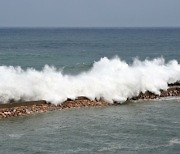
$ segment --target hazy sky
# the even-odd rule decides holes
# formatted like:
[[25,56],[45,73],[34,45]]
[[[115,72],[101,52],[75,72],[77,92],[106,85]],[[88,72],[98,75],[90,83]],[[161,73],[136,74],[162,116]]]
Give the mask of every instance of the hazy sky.
[[3,27],[40,27],[103,27],[140,27],[147,26],[149,27],[154,26],[158,27],[163,26],[180,26],[180,0],[0,0],[0,26]]

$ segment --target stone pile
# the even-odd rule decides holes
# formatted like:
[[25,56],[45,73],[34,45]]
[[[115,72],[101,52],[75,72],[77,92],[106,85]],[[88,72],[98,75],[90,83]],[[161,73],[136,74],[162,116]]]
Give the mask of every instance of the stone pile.
[[180,87],[177,87],[173,86],[175,87],[170,87],[166,90],[161,90],[160,93],[161,91],[160,95],[155,94],[151,92],[147,91],[144,93],[141,92],[139,95],[128,100],[132,100],[147,99],[155,99],[163,97],[170,97],[175,96],[179,97],[180,95]]
[[[84,98],[79,98],[75,100],[68,100],[61,104],[56,106],[50,103],[44,102],[46,101],[41,101],[21,102],[21,106],[16,106],[16,103],[14,106],[8,105],[3,105],[3,107],[0,107],[0,119],[3,118],[13,117],[25,115],[37,113],[40,113],[49,111],[65,109],[70,108],[86,107],[91,106],[105,106],[109,105],[108,103],[101,101],[92,101],[88,99]],[[35,105],[30,105],[27,103],[33,104]]]
[[[89,100],[88,98],[84,97],[78,97],[78,98],[74,100],[68,99],[66,101],[59,105],[54,105],[43,100],[41,101],[36,101],[22,102],[16,103],[18,102],[7,104],[0,104],[0,119],[3,118],[14,117],[19,116],[32,114],[37,113],[48,112],[46,111],[60,110],[70,108],[88,107],[93,106],[105,106],[110,105],[106,102],[102,100]],[[175,86],[171,86],[173,87],[169,87],[165,92],[165,90],[161,90],[161,94],[159,95],[157,95],[153,93],[148,91],[144,93],[140,93],[137,97],[129,98],[128,100],[150,99],[156,99],[161,97],[178,96],[176,97],[180,96],[180,87]],[[112,105],[116,105],[119,103],[115,102]]]

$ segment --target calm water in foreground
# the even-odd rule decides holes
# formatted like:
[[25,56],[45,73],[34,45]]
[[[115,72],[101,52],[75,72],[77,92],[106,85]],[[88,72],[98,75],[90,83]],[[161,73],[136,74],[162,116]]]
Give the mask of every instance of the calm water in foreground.
[[76,154],[83,153],[138,153],[155,153],[159,154],[172,153],[179,153],[180,149],[180,111],[179,113],[180,105],[180,100],[173,99],[175,100],[148,101],[132,103],[118,106],[104,107],[87,108],[73,109],[46,113],[14,118],[4,119],[0,121],[0,153],[15,153],[19,154],[24,153],[69,153]]

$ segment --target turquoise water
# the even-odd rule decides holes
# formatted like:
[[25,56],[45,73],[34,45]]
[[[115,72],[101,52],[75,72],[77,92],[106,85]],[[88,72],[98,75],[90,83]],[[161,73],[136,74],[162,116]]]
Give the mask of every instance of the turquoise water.
[[[180,99],[168,99],[162,100],[133,102],[117,106],[73,109],[46,113],[0,120],[0,153],[69,153],[158,153],[179,153],[180,149]],[[141,60],[147,59],[152,59],[163,56],[166,61],[174,59],[180,62],[180,28],[119,28],[114,29],[110,28],[104,29],[78,29],[60,28],[53,29],[49,28],[39,29],[34,28],[30,29],[26,28],[0,28],[0,65],[5,67],[1,67],[0,82],[0,98],[2,101],[5,96],[9,95],[13,98],[25,96],[38,98],[41,93],[45,95],[54,97],[55,93],[59,95],[66,90],[67,85],[63,86],[65,75],[60,84],[60,92],[55,79],[62,76],[59,72],[41,72],[36,74],[19,71],[7,66],[20,66],[24,69],[30,67],[40,71],[46,65],[54,66],[58,69],[63,70],[63,74],[77,74],[91,69],[95,61],[99,61],[100,58],[105,57],[112,58],[116,55],[131,65],[133,58],[137,57]],[[115,92],[111,84],[106,84],[113,82],[116,88],[116,82],[112,81],[117,79],[115,72],[119,70],[119,67],[113,71],[112,70],[123,63],[119,60],[112,60],[102,59],[108,63],[99,62],[95,64],[99,66],[94,67],[94,71],[98,71],[103,74],[89,73],[84,78],[89,78],[99,77],[98,81],[90,82],[88,87],[98,89],[95,85],[100,83],[102,90],[109,88],[111,92],[105,94],[113,95]],[[159,87],[159,84],[166,79],[159,72],[166,70],[165,74],[167,78],[168,74],[172,73],[171,78],[179,75],[178,71],[171,72],[171,68],[175,70],[179,70],[179,65],[171,65],[174,67],[167,67],[156,65],[151,61],[153,67],[142,67],[148,74],[144,74],[150,82],[142,84],[144,80],[140,80],[141,86]],[[131,76],[126,76],[126,71],[121,76],[121,70],[117,76],[126,78],[122,82],[123,85],[118,87],[120,92],[124,92],[135,89],[140,86],[134,83],[136,77],[139,81],[138,69],[129,72]],[[82,87],[86,85],[90,80],[85,81],[82,85]],[[80,76],[75,76],[78,83],[81,83],[78,78]],[[78,88],[70,85],[70,90]],[[156,83],[154,76],[159,78]],[[129,65],[131,71],[134,66]],[[46,88],[51,90],[46,92]],[[89,94],[94,93],[90,90]]]

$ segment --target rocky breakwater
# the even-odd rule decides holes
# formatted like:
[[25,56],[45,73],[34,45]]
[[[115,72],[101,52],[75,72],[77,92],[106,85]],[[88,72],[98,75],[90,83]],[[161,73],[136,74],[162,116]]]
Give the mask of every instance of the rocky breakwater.
[[[0,119],[4,118],[13,117],[38,113],[46,112],[56,110],[60,110],[70,108],[88,107],[93,106],[101,106],[116,105],[120,103],[116,102],[112,103],[114,104],[110,104],[104,101],[102,100],[104,99],[98,100],[89,100],[88,98],[84,97],[78,97],[78,98],[74,100],[68,99],[64,102],[63,103],[56,106],[43,100],[39,101],[20,102],[16,102],[5,104],[0,104]],[[144,100],[151,99],[157,99],[163,97],[174,97],[172,96],[180,97],[180,86],[176,84],[169,85],[169,88],[166,90],[161,90],[161,91],[160,95],[157,95],[151,92],[147,91],[144,93],[140,93],[137,97],[129,98],[128,97],[127,101],[131,100],[130,101],[142,99]]]
[[131,100],[137,100],[144,99],[142,100],[151,99],[157,99],[163,97],[180,97],[180,87],[176,87],[172,86],[174,87],[170,87],[166,90],[162,90],[160,91],[160,95],[155,94],[151,92],[147,91],[144,93],[141,92],[138,96],[128,99]]
[[94,101],[88,99],[84,97],[78,97],[77,99],[73,100],[69,99],[61,104],[57,105],[54,105],[43,100],[41,101],[37,101],[21,102],[17,102],[6,104],[1,104],[0,107],[0,119],[4,118],[13,117],[38,113],[46,112],[55,110],[59,110],[71,108],[85,107],[96,106],[105,106],[109,105],[109,104],[103,101],[98,101],[94,100]]

